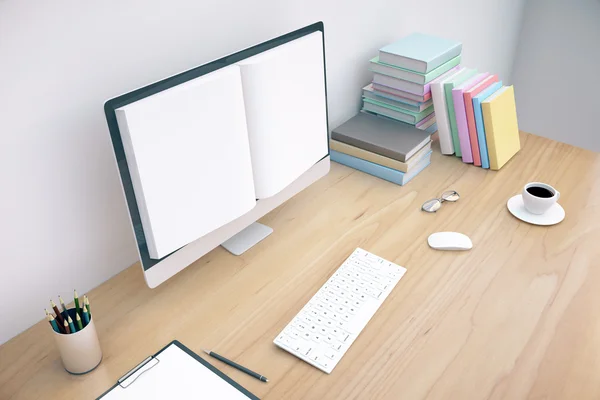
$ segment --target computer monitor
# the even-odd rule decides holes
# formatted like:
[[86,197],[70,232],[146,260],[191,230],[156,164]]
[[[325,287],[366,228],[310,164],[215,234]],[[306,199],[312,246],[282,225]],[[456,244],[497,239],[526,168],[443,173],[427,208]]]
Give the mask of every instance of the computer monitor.
[[238,255],[273,231],[255,222],[329,172],[329,155],[323,22],[319,22],[106,101],[104,108],[115,156],[146,282],[152,289],[220,245]]

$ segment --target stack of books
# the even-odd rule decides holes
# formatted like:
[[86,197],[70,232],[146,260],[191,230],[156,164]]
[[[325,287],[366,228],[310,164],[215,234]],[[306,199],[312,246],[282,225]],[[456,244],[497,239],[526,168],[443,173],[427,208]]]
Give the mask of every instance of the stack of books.
[[390,118],[413,125],[417,128],[432,133],[437,130],[436,121],[431,90],[431,83],[446,77],[458,69],[461,59],[462,44],[457,41],[435,37],[419,33],[414,33],[406,37],[383,47],[379,51],[379,56],[370,60],[370,68],[374,75],[372,83],[363,88],[363,106],[362,111],[373,114]]
[[497,75],[461,67],[441,79],[432,82],[431,89],[436,116],[441,153],[448,155],[454,154],[465,162],[497,171],[510,160],[520,149],[519,134],[513,86],[503,86]]
[[400,185],[404,185],[431,163],[431,133],[418,129],[413,125],[391,120],[361,112],[331,132],[330,153],[331,160]]

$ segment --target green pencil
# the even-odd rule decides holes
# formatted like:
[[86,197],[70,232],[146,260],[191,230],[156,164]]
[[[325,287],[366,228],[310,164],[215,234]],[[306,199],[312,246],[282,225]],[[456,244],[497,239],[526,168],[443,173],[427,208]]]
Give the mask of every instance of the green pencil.
[[68,326],[70,330],[70,333],[75,333],[76,331],[75,326],[72,319],[69,314],[68,319]]
[[76,314],[76,320],[77,328],[79,331],[83,329],[83,327],[81,319],[79,315],[80,314]]
[[83,309],[83,318],[84,326],[87,326],[89,323],[90,322],[89,315],[86,304],[84,304]]
[[81,310],[79,302],[79,298],[77,293],[75,289],[74,292],[74,302],[77,314],[81,314]]

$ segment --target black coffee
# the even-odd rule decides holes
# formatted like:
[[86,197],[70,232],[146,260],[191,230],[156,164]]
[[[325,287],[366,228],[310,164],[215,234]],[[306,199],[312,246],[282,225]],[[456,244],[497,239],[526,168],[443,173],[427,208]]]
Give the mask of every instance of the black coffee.
[[543,198],[550,198],[554,196],[554,193],[550,190],[543,187],[533,186],[526,188],[527,192],[536,197]]

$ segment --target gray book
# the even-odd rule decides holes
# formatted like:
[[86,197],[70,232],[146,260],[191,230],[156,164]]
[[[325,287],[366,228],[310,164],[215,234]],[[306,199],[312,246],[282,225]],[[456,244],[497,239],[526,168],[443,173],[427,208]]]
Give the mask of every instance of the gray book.
[[405,162],[413,155],[429,142],[431,134],[417,128],[413,125],[394,121],[384,118],[371,115],[364,113],[359,113],[352,118],[333,130],[331,136],[332,139],[393,159],[403,162]]

